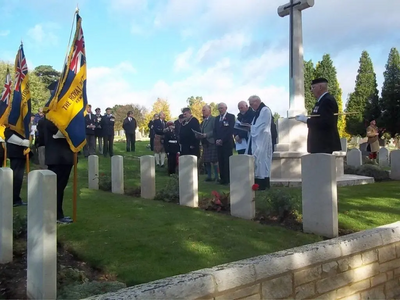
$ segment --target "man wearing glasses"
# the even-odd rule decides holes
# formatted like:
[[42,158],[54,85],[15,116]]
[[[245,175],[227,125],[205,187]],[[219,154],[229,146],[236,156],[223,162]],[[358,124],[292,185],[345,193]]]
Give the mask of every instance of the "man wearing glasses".
[[319,78],[312,81],[311,90],[317,101],[312,111],[312,115],[317,115],[314,117],[308,117],[304,115],[300,115],[296,116],[296,120],[307,124],[308,128],[307,149],[308,153],[323,153],[332,154],[332,152],[341,150],[341,146],[340,139],[337,127],[338,117],[338,106],[334,97],[328,93],[328,81],[324,78]]

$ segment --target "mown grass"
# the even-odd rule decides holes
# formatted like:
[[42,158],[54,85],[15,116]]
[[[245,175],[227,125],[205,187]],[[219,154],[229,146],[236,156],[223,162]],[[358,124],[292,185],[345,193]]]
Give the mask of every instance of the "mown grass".
[[[319,241],[320,237],[297,232],[274,226],[261,225],[256,222],[243,220],[220,214],[184,207],[174,204],[136,198],[87,189],[87,160],[80,157],[78,167],[78,219],[75,224],[58,227],[58,239],[79,257],[90,264],[116,276],[129,285],[133,285],[224,263]],[[341,228],[357,231],[397,221],[400,210],[400,187],[398,182],[384,182],[379,184],[338,188],[339,210],[339,224]],[[124,153],[124,143],[115,143],[115,155],[124,155],[125,187],[132,187],[140,185],[138,156],[151,154],[150,150],[146,149],[146,142],[137,142],[137,153]],[[199,185],[199,196],[208,196],[213,189],[222,192],[229,192],[229,187],[204,182],[204,176],[200,176]],[[166,168],[156,168],[156,186],[158,190],[164,186],[168,180]],[[65,213],[72,215],[72,179],[65,192]],[[100,156],[100,173],[110,174],[112,160]],[[300,195],[302,189],[289,189],[291,194]],[[257,192],[256,202],[263,198],[263,192]],[[23,212],[24,208],[18,208],[14,211]]]

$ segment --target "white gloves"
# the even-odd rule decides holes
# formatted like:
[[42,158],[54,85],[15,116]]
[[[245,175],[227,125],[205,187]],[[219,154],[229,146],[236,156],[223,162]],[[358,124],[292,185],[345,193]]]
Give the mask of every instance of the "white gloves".
[[30,143],[29,140],[25,139],[23,139],[21,143],[21,146],[28,148],[30,147]]
[[58,130],[56,134],[54,135],[53,136],[54,140],[55,139],[65,138],[65,136]]
[[307,123],[308,118],[304,115],[303,114],[301,115],[297,115],[295,118],[296,120],[304,123]]
[[21,138],[14,134],[7,140],[7,142],[18,146],[29,147],[30,145],[30,144],[29,140],[25,139],[21,139]]

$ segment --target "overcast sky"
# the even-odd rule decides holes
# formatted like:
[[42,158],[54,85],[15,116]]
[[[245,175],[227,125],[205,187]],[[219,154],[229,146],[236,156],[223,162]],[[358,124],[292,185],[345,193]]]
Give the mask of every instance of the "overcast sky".
[[[285,116],[288,108],[288,69],[289,17],[282,18],[277,15],[277,7],[286,3],[279,0],[106,0],[80,0],[79,4],[86,44],[88,75],[88,100],[94,106],[104,108],[116,104],[137,103],[150,107],[157,97],[167,98],[170,103],[172,114],[176,117],[189,96],[202,96],[206,102],[226,102],[230,112],[237,113],[237,102],[247,100],[250,95],[257,94],[275,112]],[[366,49],[370,54],[377,74],[379,90],[383,80],[383,73],[389,52],[391,47],[400,47],[400,0],[315,0],[315,6],[303,11],[304,58],[316,62],[326,53],[330,54],[336,67],[344,101],[353,89],[361,52]],[[41,0],[0,0],[0,60],[13,61],[22,38],[29,69],[42,65],[51,65],[60,71],[63,64],[73,16],[77,1]]]

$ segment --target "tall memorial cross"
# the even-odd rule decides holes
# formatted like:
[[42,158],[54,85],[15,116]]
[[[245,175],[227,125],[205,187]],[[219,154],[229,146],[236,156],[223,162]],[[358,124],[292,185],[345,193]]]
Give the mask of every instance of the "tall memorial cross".
[[289,69],[290,67],[289,85],[290,95],[288,117],[292,117],[299,114],[305,113],[304,79],[303,43],[302,36],[302,16],[301,11],[314,5],[314,0],[290,0],[290,2],[278,8],[278,16],[283,17],[290,15],[290,29],[289,56],[290,60]]

